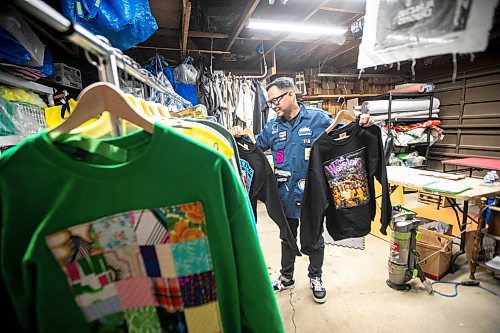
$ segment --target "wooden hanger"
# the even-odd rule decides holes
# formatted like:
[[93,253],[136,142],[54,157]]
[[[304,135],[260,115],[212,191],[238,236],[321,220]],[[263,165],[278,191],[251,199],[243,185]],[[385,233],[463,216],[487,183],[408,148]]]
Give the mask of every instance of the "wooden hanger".
[[126,120],[142,128],[152,134],[154,126],[153,122],[145,117],[139,112],[135,108],[130,102],[124,93],[115,86],[109,83],[99,82],[91,85],[84,89],[80,94],[78,98],[78,103],[70,117],[67,118],[65,122],[49,131],[48,134],[59,132],[69,132],[88,120],[101,114],[106,111],[115,116]]
[[330,133],[340,122],[349,123],[356,121],[356,117],[347,110],[340,110],[336,115],[334,120],[332,124],[325,130],[326,133]]

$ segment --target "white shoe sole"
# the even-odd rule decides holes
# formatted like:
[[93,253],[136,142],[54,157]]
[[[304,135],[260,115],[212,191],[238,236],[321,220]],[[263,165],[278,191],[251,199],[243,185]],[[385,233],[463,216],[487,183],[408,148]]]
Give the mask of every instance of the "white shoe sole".
[[281,289],[273,291],[276,293],[278,293],[285,290],[292,289],[296,286],[294,284],[289,286],[285,286]]
[[326,299],[326,295],[325,297],[320,299],[315,297],[313,294],[313,298],[315,302],[321,304],[325,303],[327,298]]

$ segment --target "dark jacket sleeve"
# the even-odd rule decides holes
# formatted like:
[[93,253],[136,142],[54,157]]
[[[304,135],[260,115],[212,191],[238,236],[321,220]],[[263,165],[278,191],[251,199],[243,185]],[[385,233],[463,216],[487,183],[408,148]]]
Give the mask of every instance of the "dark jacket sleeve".
[[300,230],[301,252],[308,255],[317,249],[322,246],[320,240],[323,230],[323,222],[328,206],[328,186],[324,174],[321,159],[314,143],[311,151],[308,169],[306,177],[305,189],[302,204]]
[[267,175],[265,181],[257,191],[257,199],[265,203],[266,209],[269,216],[278,226],[280,230],[280,238],[286,241],[295,252],[297,257],[301,255],[297,245],[297,241],[290,228],[280,201],[277,184],[271,167],[267,163],[266,170]]
[[378,159],[378,164],[376,168],[375,176],[381,185],[382,189],[381,198],[381,206],[380,219],[381,225],[380,232],[385,235],[387,235],[387,226],[389,225],[392,214],[392,206],[390,200],[389,187],[388,183],[385,156],[383,146],[381,132],[378,128],[377,134],[379,153]]

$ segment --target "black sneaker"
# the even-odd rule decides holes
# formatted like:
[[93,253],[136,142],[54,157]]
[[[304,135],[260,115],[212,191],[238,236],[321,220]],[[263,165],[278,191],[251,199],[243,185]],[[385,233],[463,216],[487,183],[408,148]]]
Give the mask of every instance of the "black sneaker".
[[310,286],[312,290],[312,293],[314,301],[318,303],[324,303],[326,300],[326,290],[323,285],[322,281],[320,277],[313,277],[315,278],[310,278]]
[[273,289],[275,292],[279,292],[287,289],[291,289],[294,288],[294,279],[292,278],[287,278],[283,276],[280,275],[280,277],[272,282]]

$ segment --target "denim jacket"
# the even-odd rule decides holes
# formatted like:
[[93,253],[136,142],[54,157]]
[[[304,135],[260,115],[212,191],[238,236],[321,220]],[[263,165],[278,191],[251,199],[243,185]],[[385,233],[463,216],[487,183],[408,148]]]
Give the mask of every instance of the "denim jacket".
[[274,172],[278,185],[281,203],[287,217],[292,218],[300,218],[301,205],[305,184],[305,178],[307,171],[310,150],[313,142],[333,121],[332,116],[322,110],[314,108],[307,108],[300,103],[300,111],[294,124],[293,127],[282,117],[278,117],[269,121],[260,134],[256,136],[257,143],[263,151],[271,149],[274,163]]

